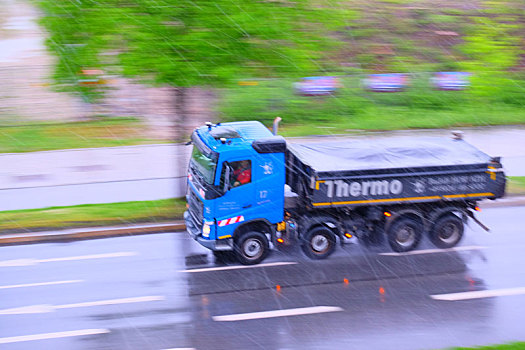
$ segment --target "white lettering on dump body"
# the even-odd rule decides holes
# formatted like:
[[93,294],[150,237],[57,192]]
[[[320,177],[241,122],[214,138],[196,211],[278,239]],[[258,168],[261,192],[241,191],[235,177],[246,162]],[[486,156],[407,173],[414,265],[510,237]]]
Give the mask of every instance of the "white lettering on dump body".
[[346,197],[350,196],[354,197],[371,195],[372,196],[380,196],[393,194],[398,195],[402,193],[403,189],[403,185],[401,181],[397,180],[382,180],[355,182],[348,183],[342,180],[328,180],[324,182],[327,187],[326,193],[328,198],[337,197]]

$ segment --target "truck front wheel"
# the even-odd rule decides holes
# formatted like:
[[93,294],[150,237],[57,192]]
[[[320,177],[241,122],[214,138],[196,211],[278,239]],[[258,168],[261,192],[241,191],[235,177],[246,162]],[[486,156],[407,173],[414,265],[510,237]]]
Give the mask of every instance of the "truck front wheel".
[[439,218],[433,226],[429,234],[429,238],[436,247],[441,248],[451,248],[455,246],[461,239],[463,235],[464,230],[464,226],[462,220],[454,214],[450,213]]
[[334,251],[336,246],[336,238],[333,232],[329,229],[325,227],[316,227],[307,232],[304,238],[304,242],[302,245],[302,249],[305,254],[310,258],[315,259],[322,259],[326,258],[331,255]]
[[267,237],[263,234],[259,232],[254,231],[250,231],[242,235],[235,244],[235,254],[238,260],[241,264],[248,265],[258,264],[265,259],[269,252],[269,243]]
[[401,217],[394,222],[388,229],[388,240],[392,249],[397,252],[406,252],[415,249],[419,243],[422,236],[423,226],[420,222],[408,217]]

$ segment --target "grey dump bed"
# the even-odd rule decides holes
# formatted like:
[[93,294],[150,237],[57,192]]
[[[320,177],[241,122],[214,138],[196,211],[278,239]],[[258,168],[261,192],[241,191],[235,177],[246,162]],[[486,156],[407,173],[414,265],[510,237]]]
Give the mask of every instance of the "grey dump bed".
[[287,159],[287,183],[293,191],[306,198],[312,206],[343,206],[366,205],[385,203],[418,202],[445,200],[496,198],[503,196],[505,182],[500,163],[463,140],[456,140],[445,137],[397,137],[356,140],[349,140],[321,143],[288,144]]

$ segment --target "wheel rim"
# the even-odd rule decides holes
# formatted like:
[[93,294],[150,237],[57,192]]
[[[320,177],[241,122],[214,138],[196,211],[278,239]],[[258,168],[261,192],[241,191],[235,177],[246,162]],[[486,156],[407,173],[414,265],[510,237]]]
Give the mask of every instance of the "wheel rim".
[[415,229],[410,226],[406,225],[396,232],[396,243],[403,247],[409,247],[413,245],[416,239],[416,233]]
[[438,237],[442,242],[447,243],[452,243],[456,241],[459,236],[459,230],[458,226],[451,222],[448,222],[441,228],[439,232]]
[[262,244],[260,240],[253,238],[249,238],[251,239],[247,239],[243,245],[243,252],[246,257],[250,259],[256,259],[261,256],[263,252],[263,248]]
[[312,237],[311,242],[312,249],[317,253],[322,253],[329,249],[330,243],[326,236],[322,235],[316,235]]

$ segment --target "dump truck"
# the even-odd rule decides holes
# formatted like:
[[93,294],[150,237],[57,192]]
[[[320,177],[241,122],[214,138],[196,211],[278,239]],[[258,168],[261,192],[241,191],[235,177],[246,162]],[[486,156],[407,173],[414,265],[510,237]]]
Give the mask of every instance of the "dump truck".
[[299,246],[305,255],[313,259],[324,259],[332,254],[338,244],[359,243],[368,246],[387,242],[395,252],[406,252],[415,249],[425,235],[437,248],[451,248],[460,242],[464,232],[464,224],[471,219],[483,226],[474,216],[479,200],[494,200],[504,196],[506,180],[500,157],[491,157],[465,141],[459,132],[450,137],[430,137],[346,138],[330,142],[289,142],[257,121],[246,121],[214,124],[209,123],[194,130],[191,136],[192,151],[188,169],[185,221],[188,233],[201,245],[212,250],[216,258],[236,258],[241,264],[257,264],[264,260],[272,248],[287,250]]

